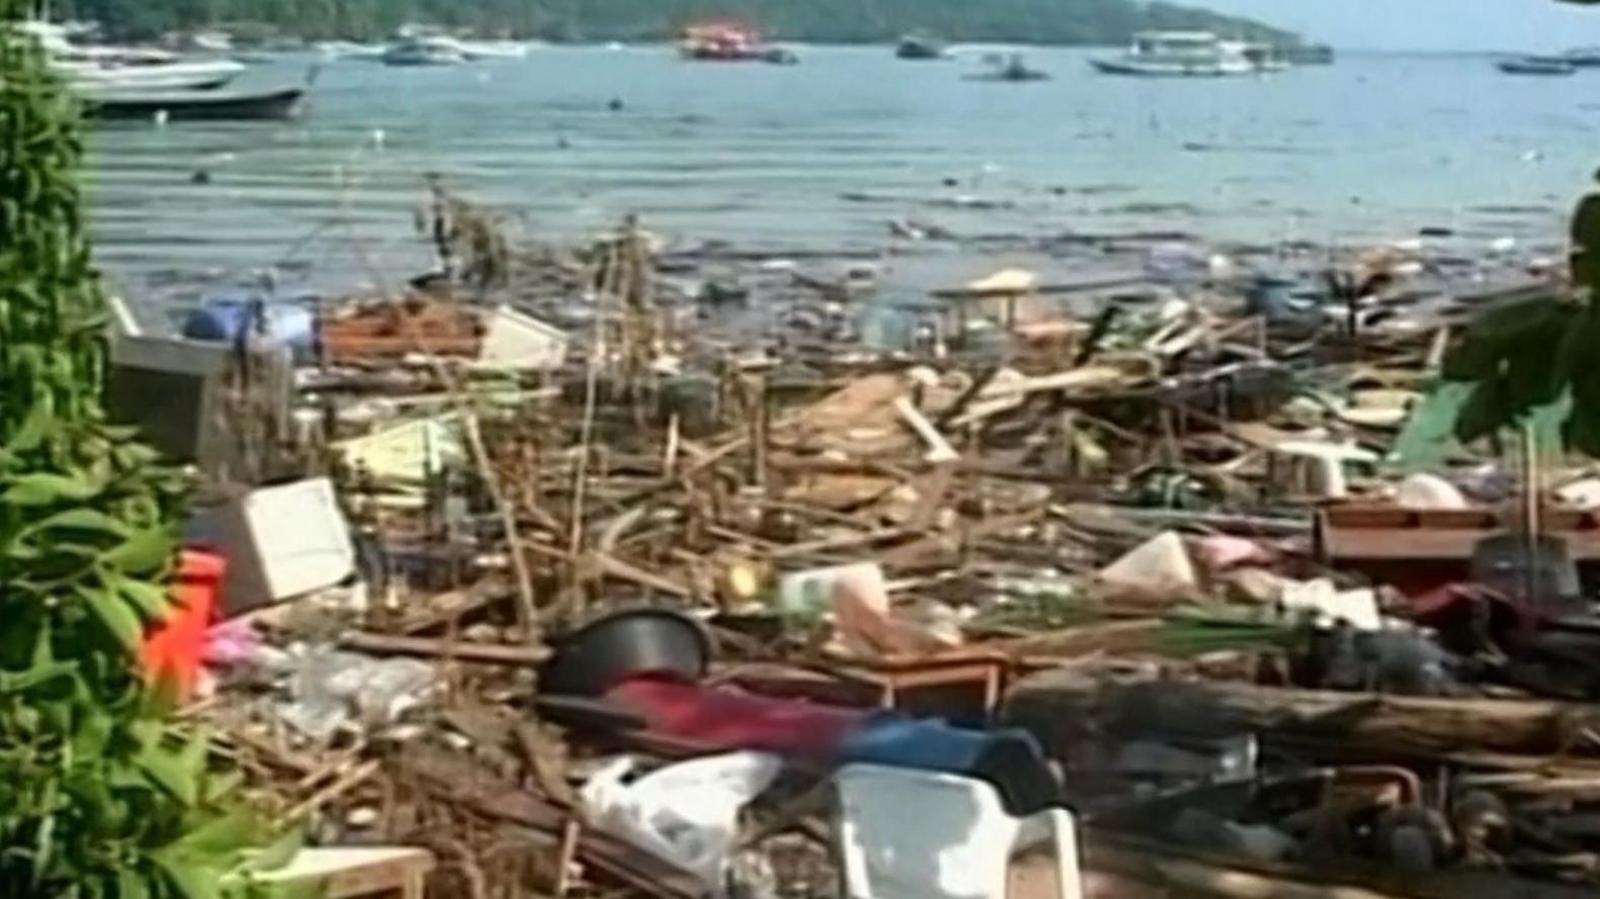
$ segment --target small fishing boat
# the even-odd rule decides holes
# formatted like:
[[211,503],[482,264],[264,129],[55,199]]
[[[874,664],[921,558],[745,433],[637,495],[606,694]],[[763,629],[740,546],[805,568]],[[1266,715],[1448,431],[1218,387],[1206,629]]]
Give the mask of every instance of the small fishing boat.
[[1271,54],[1262,54],[1259,45],[1236,41],[1224,41],[1212,32],[1195,31],[1191,32],[1144,32],[1137,34],[1129,48],[1118,58],[1092,58],[1089,63],[1099,71],[1108,74],[1144,77],[1217,77],[1255,74],[1266,69],[1262,61],[1271,58]]
[[304,86],[266,91],[152,91],[121,89],[92,90],[85,93],[86,109],[91,116],[101,119],[147,119],[161,121],[196,120],[280,120],[296,118],[303,110],[307,90]]
[[897,58],[904,60],[923,61],[947,59],[947,46],[941,41],[925,34],[914,33],[902,37],[897,45],[896,52]]
[[985,58],[992,70],[967,76],[967,80],[1010,82],[1033,82],[1050,80],[1050,73],[1028,67],[1021,53],[1012,53],[1007,58],[997,54]]
[[764,49],[760,57],[763,62],[776,65],[797,65],[800,61],[798,55],[785,47],[773,46]]
[[1581,68],[1591,68],[1600,67],[1600,47],[1583,47],[1572,49],[1563,54],[1563,58],[1575,66]]
[[1532,56],[1526,56],[1496,61],[1496,66],[1503,73],[1515,75],[1548,76],[1569,76],[1576,73],[1578,66],[1566,57]]

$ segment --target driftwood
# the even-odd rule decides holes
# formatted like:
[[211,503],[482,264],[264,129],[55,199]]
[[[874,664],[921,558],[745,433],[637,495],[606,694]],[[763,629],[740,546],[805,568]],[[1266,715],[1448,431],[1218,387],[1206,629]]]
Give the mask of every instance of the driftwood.
[[1008,698],[1004,717],[1045,737],[1058,731],[1057,722],[1092,719],[1115,731],[1218,735],[1251,731],[1289,743],[1323,744],[1351,755],[1388,759],[1398,756],[1443,759],[1465,747],[1519,755],[1553,755],[1575,750],[1586,719],[1595,713],[1587,706],[1552,701],[1422,698],[1259,687],[1245,684],[1161,680],[1121,681],[1078,669],[1039,673],[1020,682]]

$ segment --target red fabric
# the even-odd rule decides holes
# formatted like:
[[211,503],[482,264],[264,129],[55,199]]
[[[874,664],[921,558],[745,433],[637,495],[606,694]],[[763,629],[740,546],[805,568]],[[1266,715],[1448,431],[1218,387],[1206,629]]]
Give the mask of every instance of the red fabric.
[[650,733],[721,749],[752,749],[788,756],[823,758],[834,756],[846,735],[861,727],[874,712],[814,705],[793,700],[764,698],[725,688],[708,688],[658,675],[631,678],[612,689],[605,698],[645,718]]
[[191,696],[203,665],[208,630],[218,607],[222,581],[227,567],[225,558],[217,554],[185,549],[180,555],[179,569],[172,596],[174,606],[166,620],[152,629],[142,647],[141,658],[146,675],[152,679],[171,677],[180,699],[187,699]]

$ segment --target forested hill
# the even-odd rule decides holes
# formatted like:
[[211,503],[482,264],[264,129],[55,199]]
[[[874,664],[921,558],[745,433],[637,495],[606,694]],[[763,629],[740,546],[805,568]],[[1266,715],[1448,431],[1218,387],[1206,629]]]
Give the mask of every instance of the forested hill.
[[758,26],[777,39],[812,42],[885,42],[909,31],[922,31],[953,41],[993,41],[1072,44],[1117,44],[1142,29],[1203,28],[1234,36],[1287,41],[1288,36],[1259,24],[1169,3],[1132,0],[65,0],[56,0],[54,14],[99,21],[115,36],[144,36],[206,24],[260,23],[303,37],[377,38],[410,21],[469,27],[484,32],[567,41],[641,41],[669,39],[686,23],[708,18],[734,17]]

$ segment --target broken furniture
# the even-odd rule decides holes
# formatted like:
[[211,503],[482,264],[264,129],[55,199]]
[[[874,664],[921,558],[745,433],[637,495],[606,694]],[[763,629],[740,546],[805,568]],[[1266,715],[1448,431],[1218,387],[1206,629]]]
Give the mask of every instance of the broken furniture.
[[[1424,594],[1449,584],[1469,581],[1474,575],[1472,564],[1481,540],[1516,529],[1516,517],[1488,508],[1456,510],[1410,510],[1391,506],[1339,504],[1323,507],[1315,521],[1314,544],[1318,560],[1336,569],[1364,574],[1375,582],[1389,584],[1412,596]],[[1582,572],[1600,562],[1600,514],[1547,508],[1539,513],[1541,534],[1564,540],[1568,557]]]
[[1008,813],[994,787],[983,780],[946,773],[868,765],[849,765],[836,778],[840,800],[836,829],[846,894],[851,899],[1004,899],[1012,895],[1013,864],[1019,857],[1041,847],[1052,857],[1050,887],[1026,891],[1030,899],[1079,899],[1082,895],[1074,815],[1056,806],[1020,818]]
[[986,721],[993,716],[1009,675],[1011,664],[1009,658],[1000,653],[978,650],[958,650],[934,655],[899,656],[872,658],[830,658],[826,671],[831,677],[867,685],[878,692],[881,706],[886,709],[900,709],[908,693],[953,688],[976,692],[981,697],[983,717]]
[[434,866],[433,855],[424,849],[404,847],[339,847],[302,849],[285,868],[261,875],[260,880],[269,885],[309,890],[325,899],[423,899],[425,879]]
[[107,406],[113,422],[137,426],[143,439],[173,463],[192,463],[215,482],[254,483],[277,472],[285,462],[275,450],[291,431],[290,416],[293,370],[287,348],[281,345],[247,346],[120,334],[111,343],[111,369],[107,381]]
[[356,574],[355,548],[331,481],[324,477],[250,491],[196,512],[187,528],[187,536],[196,543],[214,548],[230,561],[221,610],[227,617],[339,584]]

